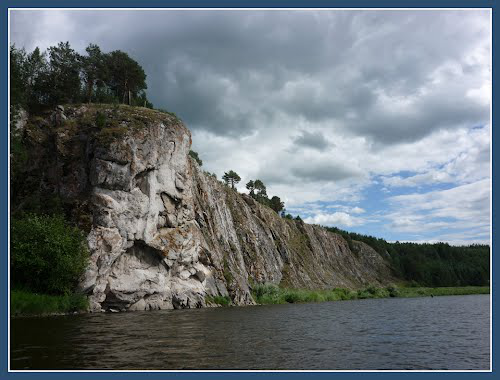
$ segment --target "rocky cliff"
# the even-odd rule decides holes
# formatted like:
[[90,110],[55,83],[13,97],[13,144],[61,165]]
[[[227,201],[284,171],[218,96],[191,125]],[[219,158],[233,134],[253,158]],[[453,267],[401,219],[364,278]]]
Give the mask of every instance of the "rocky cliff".
[[257,284],[272,283],[295,288],[309,288],[313,289],[339,287],[358,288],[368,284],[385,285],[394,280],[386,260],[364,243],[354,242],[354,253],[343,238],[320,227],[282,218],[269,208],[258,203],[245,194],[239,194],[203,172],[188,155],[191,144],[191,133],[174,115],[142,108],[91,105],[60,107],[56,111],[18,124],[17,131],[24,134],[31,147],[26,182],[19,191],[20,196],[36,187],[40,191],[57,194],[71,210],[71,217],[88,232],[90,263],[80,285],[81,290],[88,294],[92,310],[135,310],[203,307],[209,304],[210,296],[227,296],[237,305],[254,304],[250,289]]

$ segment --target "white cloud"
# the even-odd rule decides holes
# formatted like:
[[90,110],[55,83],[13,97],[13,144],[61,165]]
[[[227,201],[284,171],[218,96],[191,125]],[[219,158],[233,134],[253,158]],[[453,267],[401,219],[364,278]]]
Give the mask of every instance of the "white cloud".
[[490,201],[490,190],[491,182],[488,178],[476,182],[455,187],[447,190],[433,191],[422,194],[399,195],[389,198],[392,204],[393,211],[386,215],[391,224],[391,228],[401,232],[414,233],[432,232],[439,230],[446,230],[447,232],[441,232],[440,238],[445,240],[452,235],[455,239],[457,235],[465,236],[469,232],[474,231],[474,236],[485,236],[489,240],[490,213],[489,209]]
[[344,212],[324,213],[320,212],[312,217],[309,217],[303,220],[307,223],[323,225],[330,226],[338,226],[351,227],[365,223],[364,220],[360,218],[354,217],[349,214]]

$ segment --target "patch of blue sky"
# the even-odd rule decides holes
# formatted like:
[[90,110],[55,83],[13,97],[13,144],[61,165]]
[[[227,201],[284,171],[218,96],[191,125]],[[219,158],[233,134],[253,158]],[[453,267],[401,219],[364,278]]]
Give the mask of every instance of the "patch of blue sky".
[[[455,219],[448,217],[432,217],[432,210],[405,211],[413,205],[402,205],[392,201],[392,197],[411,194],[424,194],[433,191],[441,191],[453,188],[457,184],[443,183],[427,183],[417,187],[395,187],[388,193],[381,181],[377,180],[363,190],[359,201],[354,202],[338,201],[333,202],[323,201],[306,203],[300,206],[287,209],[293,216],[300,215],[302,219],[313,218],[318,215],[333,215],[337,213],[345,213],[350,217],[331,217],[334,222],[318,223],[324,225],[337,227],[352,232],[383,238],[389,241],[444,241],[448,237],[464,241],[488,240],[489,235],[486,231],[482,233],[477,232],[468,237],[468,228],[461,228]],[[399,223],[389,216],[398,212],[406,213],[410,224],[405,227],[404,222]],[[408,176],[415,175],[411,171],[397,174]],[[414,229],[411,225],[412,221],[416,221]]]

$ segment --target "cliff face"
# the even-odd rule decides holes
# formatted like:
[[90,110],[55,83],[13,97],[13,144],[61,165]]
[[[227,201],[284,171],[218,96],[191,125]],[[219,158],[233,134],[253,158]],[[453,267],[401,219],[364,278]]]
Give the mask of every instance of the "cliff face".
[[141,108],[92,106],[80,106],[59,110],[49,116],[29,122],[22,128],[33,148],[30,171],[35,171],[41,186],[57,194],[71,204],[76,222],[87,224],[90,264],[80,284],[81,290],[88,294],[92,310],[133,310],[207,307],[207,296],[229,296],[235,305],[254,304],[250,289],[256,284],[271,283],[298,288],[360,287],[368,284],[383,285],[394,280],[385,259],[364,243],[355,242],[355,252],[351,252],[344,238],[319,227],[281,218],[274,211],[231,189],[204,173],[188,156],[191,143],[190,133],[175,116]]

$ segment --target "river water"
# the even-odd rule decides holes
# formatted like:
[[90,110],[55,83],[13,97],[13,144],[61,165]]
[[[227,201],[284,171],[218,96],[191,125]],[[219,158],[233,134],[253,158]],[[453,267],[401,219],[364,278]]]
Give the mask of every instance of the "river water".
[[398,369],[435,370],[490,369],[490,308],[488,295],[470,295],[427,298],[376,299],[319,303],[161,311],[73,315],[41,318],[16,318],[11,320],[11,369],[352,369]]

